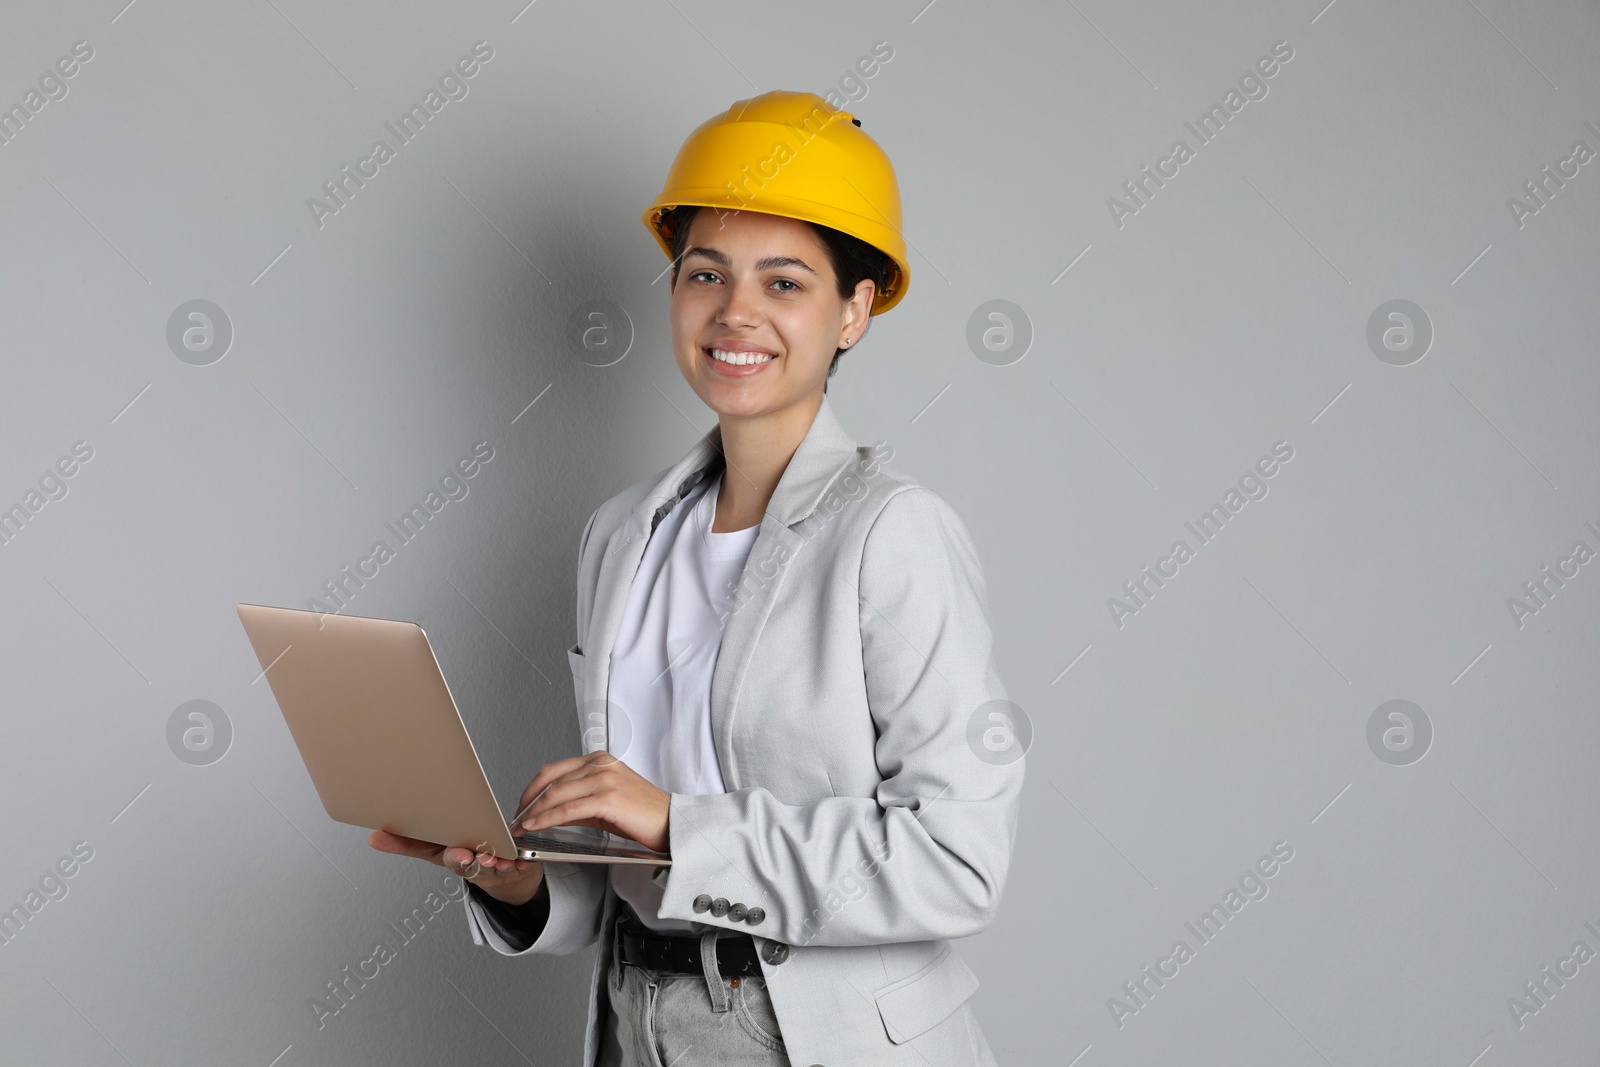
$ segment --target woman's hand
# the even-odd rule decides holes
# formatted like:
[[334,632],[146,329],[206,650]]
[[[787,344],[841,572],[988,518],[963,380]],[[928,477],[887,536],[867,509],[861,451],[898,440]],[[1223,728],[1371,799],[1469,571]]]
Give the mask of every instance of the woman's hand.
[[598,829],[637,841],[649,849],[665,853],[669,847],[668,826],[671,794],[661,790],[609,753],[597,752],[544,765],[523,793],[519,806],[524,830],[533,830],[557,826],[582,826]]
[[517,859],[499,859],[486,852],[478,852],[462,847],[446,847],[379,830],[371,832],[368,845],[376,850],[422,859],[443,867],[481,888],[495,898],[510,904],[522,904],[533,898],[543,881],[543,862]]

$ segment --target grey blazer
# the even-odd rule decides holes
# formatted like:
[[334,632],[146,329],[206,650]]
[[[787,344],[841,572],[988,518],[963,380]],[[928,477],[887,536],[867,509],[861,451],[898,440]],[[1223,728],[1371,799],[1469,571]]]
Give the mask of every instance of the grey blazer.
[[[658,871],[663,917],[701,922],[753,935],[789,1057],[797,1065],[989,1065],[995,1062],[968,1002],[979,981],[950,942],[985,929],[997,913],[1009,866],[1024,770],[993,659],[984,577],[968,529],[944,498],[886,464],[892,449],[856,447],[825,400],[774,490],[725,624],[710,699],[711,728],[727,793],[670,797],[670,867]],[[603,749],[610,653],[633,577],[655,524],[701,479],[721,470],[720,428],[713,428],[682,460],[608,500],[591,516],[579,547],[576,644],[568,653],[585,750]],[[618,900],[601,865],[548,863],[549,920],[525,952],[569,954],[610,933]],[[591,980],[584,1066],[596,1063],[610,953],[603,941]],[[478,899],[467,898],[473,940],[508,955],[521,954],[495,931]]]

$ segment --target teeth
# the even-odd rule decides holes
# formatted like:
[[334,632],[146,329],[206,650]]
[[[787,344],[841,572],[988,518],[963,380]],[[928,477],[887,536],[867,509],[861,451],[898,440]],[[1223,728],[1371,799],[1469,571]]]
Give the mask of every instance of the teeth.
[[767,362],[775,357],[765,354],[746,352],[730,352],[718,349],[712,349],[711,354],[714,359],[733,365],[747,365]]

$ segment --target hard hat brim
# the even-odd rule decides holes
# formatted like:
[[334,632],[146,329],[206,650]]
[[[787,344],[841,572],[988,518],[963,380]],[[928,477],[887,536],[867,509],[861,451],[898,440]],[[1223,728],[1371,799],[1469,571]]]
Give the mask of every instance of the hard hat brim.
[[[765,214],[807,222],[838,230],[839,210],[834,206],[817,204],[791,197],[764,197],[760,208],[731,204],[724,190],[683,190],[672,204],[654,205],[643,214],[642,219],[667,257],[672,258],[670,234],[661,223],[662,216],[676,206],[696,206],[730,214],[740,213]],[[890,310],[903,298],[909,286],[909,273],[901,260],[885,249],[885,244],[894,245],[904,239],[881,223],[855,216],[858,232],[852,234],[885,254],[891,262],[890,282],[880,291],[875,292],[871,314],[875,316]],[[859,231],[877,232],[878,239],[872,239]]]

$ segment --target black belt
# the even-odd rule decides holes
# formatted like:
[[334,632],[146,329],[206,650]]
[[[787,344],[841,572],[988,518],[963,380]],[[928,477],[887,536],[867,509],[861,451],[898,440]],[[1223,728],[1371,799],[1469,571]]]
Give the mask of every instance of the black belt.
[[[625,910],[617,922],[615,935],[619,958],[623,963],[671,973],[704,974],[699,937],[694,935],[674,936],[656,933],[638,921],[623,901],[618,902]],[[762,971],[753,938],[748,934],[730,932],[717,938],[715,950],[719,973],[724,976],[762,976]]]

